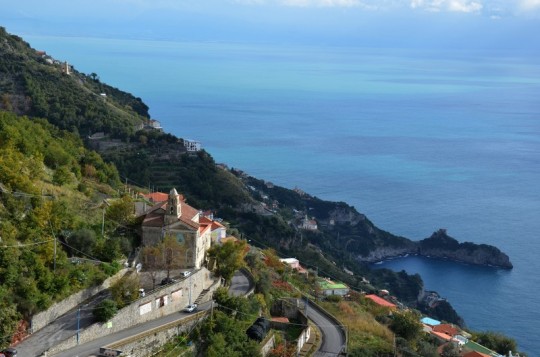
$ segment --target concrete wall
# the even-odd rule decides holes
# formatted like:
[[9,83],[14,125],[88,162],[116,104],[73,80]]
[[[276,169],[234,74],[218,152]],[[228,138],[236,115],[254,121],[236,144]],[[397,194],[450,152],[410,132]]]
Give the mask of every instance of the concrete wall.
[[268,335],[261,343],[261,354],[263,357],[267,355],[274,347],[275,349],[275,334],[272,332],[268,334]]
[[121,340],[109,345],[105,346],[105,348],[122,351],[122,356],[139,357],[146,357],[159,351],[164,344],[182,333],[191,331],[197,324],[208,316],[209,311],[202,311],[179,321],[171,323],[146,331],[143,333]]
[[[280,316],[288,318],[298,320],[302,324],[306,326],[297,340],[297,353],[299,353],[303,346],[309,339],[311,335],[311,329],[308,325],[308,319],[305,315],[301,310],[301,305],[298,299],[281,299],[283,300],[276,301],[271,308],[271,312],[272,316]],[[273,321],[271,323],[271,327],[275,329],[283,330],[287,328],[289,324]]]
[[[193,272],[191,276],[173,284],[161,288],[136,301],[130,305],[120,310],[112,319],[105,323],[96,323],[84,330],[80,332],[79,343],[82,344],[96,339],[151,320],[177,312],[183,308],[188,304],[190,280],[191,282],[191,289],[192,303],[197,298],[202,291],[209,288],[214,289],[220,286],[214,282],[213,275],[205,268]],[[74,336],[54,346],[54,347],[47,351],[49,355],[61,352],[77,345],[77,338]],[[207,300],[211,299],[212,294],[206,294]]]
[[93,287],[82,290],[53,305],[48,309],[33,316],[30,322],[31,326],[31,332],[34,333],[74,308],[86,300],[106,289],[107,289],[115,282],[125,275],[130,270],[126,269],[122,269],[118,273],[107,279],[101,284]]

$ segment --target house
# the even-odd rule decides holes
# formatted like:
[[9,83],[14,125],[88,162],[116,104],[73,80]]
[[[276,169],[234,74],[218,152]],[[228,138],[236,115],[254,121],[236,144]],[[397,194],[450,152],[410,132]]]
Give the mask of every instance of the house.
[[220,222],[215,221],[208,216],[204,216],[201,212],[199,220],[199,223],[203,224],[210,225],[211,235],[211,239],[212,243],[222,243],[222,240],[226,238],[227,237],[226,228],[227,227],[223,226]]
[[313,219],[308,219],[307,215],[306,215],[301,224],[300,228],[307,230],[310,230],[315,231],[318,229],[317,222]]
[[300,274],[308,274],[308,271],[300,265],[299,261],[295,258],[284,258],[279,260],[281,261],[281,262],[288,265],[293,269],[295,270]]
[[467,353],[462,356],[464,357],[491,357],[491,356],[480,352],[474,351]]
[[199,211],[186,203],[183,196],[178,194],[174,187],[169,193],[166,201],[157,203],[142,215],[143,220],[141,225],[143,246],[150,246],[158,244],[167,236],[173,237],[179,242],[186,245],[185,256],[178,257],[184,261],[184,268],[194,268],[199,269],[205,261],[206,257],[206,252],[211,246],[212,221],[208,220],[202,220]]
[[200,151],[202,147],[201,142],[193,140],[184,139],[184,145],[187,151],[192,153]]
[[331,281],[333,280],[327,279],[323,279],[318,281],[319,288],[321,289],[321,293],[325,296],[336,295],[343,296],[348,294],[350,290],[348,286],[342,283],[336,282]]
[[[153,192],[151,193],[145,194],[141,194],[142,197],[154,204],[161,202],[164,202],[168,200],[169,196],[168,194],[160,192]],[[180,198],[183,200],[183,197]]]
[[394,304],[374,294],[369,294],[364,297],[372,301],[378,305],[392,309],[392,310],[397,308],[398,307]]
[[292,268],[295,269],[299,267],[300,267],[300,263],[299,263],[298,259],[294,258],[285,258],[281,259],[278,259],[283,263],[288,265]]

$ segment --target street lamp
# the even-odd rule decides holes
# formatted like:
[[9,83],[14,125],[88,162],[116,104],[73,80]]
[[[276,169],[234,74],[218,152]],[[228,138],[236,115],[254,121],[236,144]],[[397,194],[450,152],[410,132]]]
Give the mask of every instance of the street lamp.
[[[191,298],[192,290],[192,278],[190,273],[189,278],[189,304],[187,305],[191,305],[192,303],[192,296]],[[193,249],[189,248],[185,250],[185,259],[186,269],[188,266],[188,251],[192,250]]]

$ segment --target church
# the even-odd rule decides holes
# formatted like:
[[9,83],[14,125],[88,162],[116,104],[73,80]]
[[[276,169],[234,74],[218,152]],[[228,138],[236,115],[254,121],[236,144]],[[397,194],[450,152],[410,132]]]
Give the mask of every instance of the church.
[[162,241],[165,237],[173,237],[180,243],[186,245],[185,256],[178,258],[183,260],[183,266],[186,268],[193,268],[198,269],[202,267],[206,258],[206,252],[210,247],[212,243],[212,233],[219,235],[226,234],[224,227],[220,224],[203,216],[200,211],[188,205],[182,195],[179,195],[174,187],[169,193],[166,201],[159,202],[143,213],[142,230],[142,240],[143,246],[149,246],[156,245]]

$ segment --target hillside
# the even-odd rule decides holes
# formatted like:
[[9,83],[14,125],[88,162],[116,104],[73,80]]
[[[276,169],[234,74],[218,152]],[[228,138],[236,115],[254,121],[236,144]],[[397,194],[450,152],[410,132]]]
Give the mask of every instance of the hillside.
[[[117,224],[109,222],[117,205],[113,203],[106,213],[106,236],[97,236],[102,224],[103,198],[116,193],[113,187],[120,183],[116,168],[104,162],[97,153],[85,149],[78,137],[55,127],[44,120],[31,119],[0,111],[0,320],[0,346],[6,345],[17,328],[23,334],[27,327],[25,322],[32,315],[82,288],[96,284],[117,270],[118,266],[111,262],[125,254],[129,254],[129,242],[113,233]],[[70,259],[71,255],[80,257],[75,265]]]
[[86,136],[98,132],[104,132],[116,137],[125,139],[135,132],[135,128],[148,120],[148,108],[140,99],[100,82],[96,74],[86,75],[77,71],[72,67],[61,60],[52,58],[42,51],[33,49],[19,37],[7,33],[4,28],[0,27],[0,108],[17,114],[45,118],[58,127]]
[[[59,211],[53,214],[67,221],[50,230],[43,219],[33,233],[15,231],[10,239],[23,244],[30,237],[50,237],[53,233],[89,230],[94,232],[93,244],[87,245],[89,254],[109,262],[121,254],[129,251],[129,244],[117,237],[111,256],[100,250],[102,242],[94,236],[99,230],[96,220],[101,210],[100,201],[118,187],[120,181],[167,192],[173,187],[182,192],[193,207],[214,210],[216,215],[230,223],[231,230],[258,247],[274,247],[282,256],[296,256],[321,275],[341,280],[358,290],[375,291],[375,286],[385,286],[402,301],[415,306],[424,289],[420,276],[381,270],[370,271],[368,263],[389,257],[418,251],[418,244],[404,237],[397,236],[376,227],[368,218],[346,203],[325,201],[301,191],[280,187],[216,163],[208,152],[187,153],[182,139],[156,130],[139,130],[140,124],[148,122],[148,108],[140,99],[100,82],[96,74],[85,75],[71,68],[68,75],[63,63],[33,49],[21,39],[0,29],[0,108],[13,114],[2,113],[5,123],[1,128],[4,160],[2,168],[11,166],[12,170],[2,170],[0,181],[6,192],[21,192],[36,196],[47,190],[66,190],[64,195],[71,198],[64,206],[86,203],[87,210]],[[42,207],[38,199],[31,199],[29,204],[2,195],[7,233],[19,226],[14,219],[30,220],[29,212]],[[20,317],[47,306],[48,301],[27,307],[14,302],[12,306]],[[39,283],[37,295],[50,295],[54,300],[66,292],[48,291],[49,282]],[[88,135],[101,131],[105,133],[106,140],[96,142],[88,139]],[[45,271],[51,270],[50,249],[38,261],[43,261]],[[15,275],[23,268],[19,265],[4,268]],[[95,148],[100,154],[83,148],[83,139],[87,146]],[[457,316],[450,306],[445,316]],[[114,237],[114,225],[107,230]],[[47,119],[27,119],[23,115]],[[19,210],[14,215],[12,205]],[[24,229],[35,226],[23,224]],[[105,164],[100,155],[111,164]],[[123,217],[119,214],[110,217]]]

